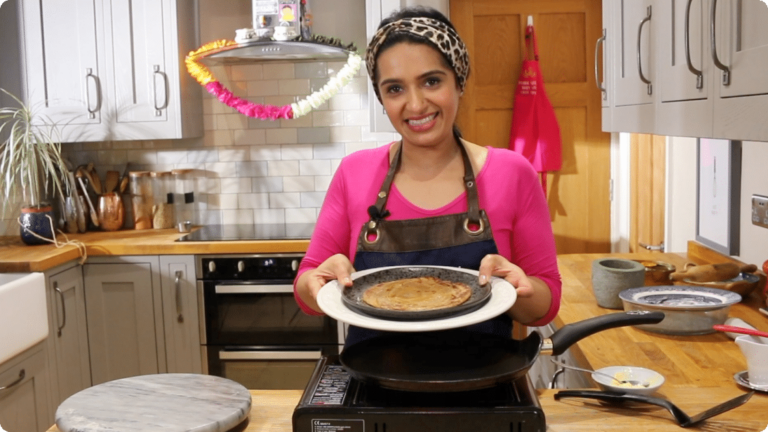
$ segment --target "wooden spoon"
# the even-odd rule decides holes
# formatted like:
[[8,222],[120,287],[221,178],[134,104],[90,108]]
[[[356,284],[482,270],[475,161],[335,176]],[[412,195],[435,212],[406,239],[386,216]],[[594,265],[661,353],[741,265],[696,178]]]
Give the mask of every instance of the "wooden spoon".
[[115,191],[119,184],[120,180],[120,174],[118,171],[114,171],[110,170],[106,174],[105,184],[103,192],[106,193],[111,193]]
[[763,337],[768,338],[768,332],[764,332],[754,329],[747,328],[735,326],[725,325],[713,325],[713,329],[718,331],[734,333],[744,334]]

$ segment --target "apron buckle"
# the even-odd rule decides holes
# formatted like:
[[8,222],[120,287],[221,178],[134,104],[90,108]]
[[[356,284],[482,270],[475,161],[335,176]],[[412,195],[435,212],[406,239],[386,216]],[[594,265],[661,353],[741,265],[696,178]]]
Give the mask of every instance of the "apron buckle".
[[[363,239],[368,244],[373,244],[377,243],[380,238],[380,231],[378,227],[376,227],[372,232],[371,229],[366,229]],[[375,234],[375,238],[371,240],[369,237],[373,232]]]
[[474,231],[469,227],[470,221],[469,217],[468,219],[467,217],[464,221],[463,227],[465,231],[466,232],[470,235],[474,236],[479,235],[484,231],[485,227],[483,219],[481,217],[478,221],[479,228],[475,231]]

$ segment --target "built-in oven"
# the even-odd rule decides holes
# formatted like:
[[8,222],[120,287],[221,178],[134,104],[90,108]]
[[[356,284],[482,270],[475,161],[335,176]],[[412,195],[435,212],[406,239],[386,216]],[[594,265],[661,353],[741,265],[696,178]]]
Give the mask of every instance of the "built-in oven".
[[344,337],[343,326],[329,316],[310,316],[301,311],[293,297],[293,281],[303,254],[254,254],[250,255],[212,255],[196,257],[201,324],[201,336],[205,373],[229,378],[251,389],[304,389],[320,357],[339,353]]

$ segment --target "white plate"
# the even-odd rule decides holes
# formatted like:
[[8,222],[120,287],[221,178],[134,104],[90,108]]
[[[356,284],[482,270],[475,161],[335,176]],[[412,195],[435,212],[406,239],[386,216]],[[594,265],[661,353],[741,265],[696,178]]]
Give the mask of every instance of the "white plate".
[[[317,301],[319,306],[326,314],[339,321],[360,327],[376,330],[398,332],[413,332],[446,330],[476,324],[496,317],[507,311],[516,302],[516,292],[512,285],[502,278],[491,277],[491,299],[482,307],[469,313],[453,317],[432,320],[418,321],[398,321],[376,318],[361,314],[348,308],[342,301],[342,286],[334,280],[322,287],[318,294]],[[351,277],[353,281],[357,278],[382,269],[376,268],[353,273]],[[475,275],[479,275],[478,271],[458,268],[449,269],[466,272]]]

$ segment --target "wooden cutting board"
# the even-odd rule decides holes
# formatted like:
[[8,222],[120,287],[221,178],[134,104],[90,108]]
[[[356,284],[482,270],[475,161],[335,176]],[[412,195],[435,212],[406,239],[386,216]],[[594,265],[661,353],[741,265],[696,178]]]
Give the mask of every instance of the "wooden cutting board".
[[126,432],[168,432],[172,431],[221,432],[229,431],[247,418],[251,407],[251,395],[245,387],[233,381],[215,376],[191,374],[157,374],[125,378],[97,385],[79,392],[65,400],[56,411],[56,425],[61,432],[92,432],[112,430]]

